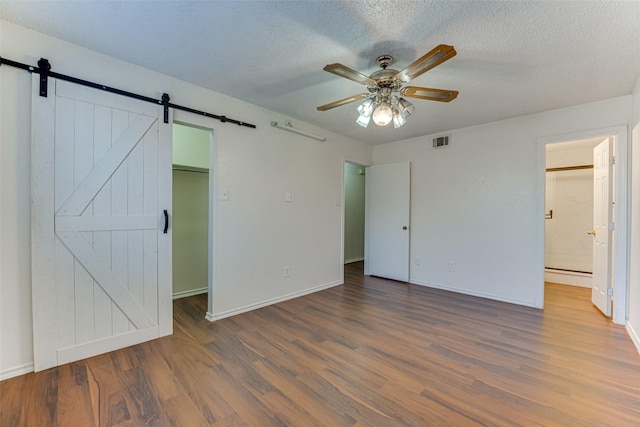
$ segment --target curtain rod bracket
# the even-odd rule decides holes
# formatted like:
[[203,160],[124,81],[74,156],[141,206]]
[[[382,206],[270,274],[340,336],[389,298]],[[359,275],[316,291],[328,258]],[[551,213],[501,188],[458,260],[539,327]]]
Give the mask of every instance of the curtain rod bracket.
[[40,78],[40,93],[39,93],[41,97],[47,97],[48,89],[48,81],[49,73],[51,66],[48,60],[42,57],[38,62]]

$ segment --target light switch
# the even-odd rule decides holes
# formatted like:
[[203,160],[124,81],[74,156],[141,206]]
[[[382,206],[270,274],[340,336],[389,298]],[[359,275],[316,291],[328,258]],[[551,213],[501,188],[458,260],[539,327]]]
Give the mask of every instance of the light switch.
[[285,192],[285,202],[292,202],[292,193],[290,192]]

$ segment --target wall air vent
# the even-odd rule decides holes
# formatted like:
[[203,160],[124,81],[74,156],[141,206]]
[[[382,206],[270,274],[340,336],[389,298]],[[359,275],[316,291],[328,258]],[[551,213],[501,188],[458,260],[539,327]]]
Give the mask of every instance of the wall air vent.
[[432,139],[432,147],[433,149],[444,148],[448,146],[449,144],[449,135],[446,135],[442,136],[436,137]]

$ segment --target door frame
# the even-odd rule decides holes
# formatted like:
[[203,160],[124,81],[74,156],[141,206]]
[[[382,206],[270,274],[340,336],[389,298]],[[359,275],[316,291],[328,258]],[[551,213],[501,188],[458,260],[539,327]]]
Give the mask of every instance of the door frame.
[[208,214],[208,259],[207,310],[205,314],[205,318],[210,321],[215,320],[213,314],[215,281],[216,273],[215,263],[216,257],[216,232],[217,204],[215,201],[215,196],[218,192],[216,187],[217,163],[217,153],[216,134],[214,126],[216,122],[211,118],[179,110],[174,110],[173,124],[178,124],[203,130],[209,132],[209,180],[208,187],[209,191]]
[[629,219],[630,215],[629,192],[629,166],[628,125],[609,127],[538,138],[537,156],[538,160],[538,194],[536,206],[537,219],[536,224],[536,254],[540,284],[536,296],[537,302],[536,307],[544,308],[544,253],[545,241],[544,232],[545,228],[544,213],[546,162],[546,145],[583,139],[614,136],[615,170],[614,193],[615,211],[614,215],[615,233],[613,249],[613,297],[615,301],[612,316],[612,321],[617,324],[626,325],[628,308],[629,268]]
[[[345,242],[345,202],[346,204],[345,195],[345,174],[346,168],[345,164],[348,163],[365,168],[372,165],[359,160],[355,160],[346,157],[342,157],[341,169],[341,193],[340,200],[335,201],[340,203],[341,218],[340,222],[341,240],[339,255],[340,258],[339,281],[344,284],[344,264]],[[365,244],[364,255],[364,261],[366,266],[367,254],[367,249]],[[367,223],[365,220],[365,237],[367,233]],[[365,207],[367,202],[367,196],[365,190]],[[365,184],[367,178],[365,173]]]

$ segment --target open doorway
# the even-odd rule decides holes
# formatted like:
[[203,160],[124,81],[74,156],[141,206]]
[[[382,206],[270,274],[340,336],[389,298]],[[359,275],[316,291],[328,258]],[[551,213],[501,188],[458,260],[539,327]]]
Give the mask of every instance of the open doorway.
[[210,275],[209,268],[209,227],[210,163],[210,131],[181,124],[173,123],[173,222],[172,229],[173,299],[208,293]]
[[593,148],[602,141],[602,137],[546,145],[545,208],[545,282],[592,288],[593,258],[593,238],[589,233],[593,227],[593,208],[594,204],[593,177]]
[[[541,139],[539,149],[542,196],[541,222],[544,235],[541,253],[541,266],[544,270],[539,296],[544,302],[544,281],[592,287],[594,305],[603,309],[594,296],[603,282],[598,277],[606,277],[610,287],[608,295],[616,301],[611,312],[613,323],[624,324],[626,320],[628,279],[628,210],[627,133],[626,126],[615,127]],[[594,176],[599,174],[598,168],[594,168],[594,147],[601,145],[607,141],[616,157],[611,156],[610,181],[616,185],[611,188],[610,203],[600,203]],[[610,211],[608,222],[598,234],[606,234],[607,228],[612,236],[605,257],[599,249],[599,257],[593,257],[594,248],[599,247],[594,232],[594,227],[598,227],[597,205],[607,206]],[[554,221],[558,223],[562,219],[566,224],[554,231],[549,224]],[[604,274],[599,262],[602,257],[610,265]],[[557,209],[573,212],[569,218],[561,219],[562,212]],[[585,194],[590,191],[594,194],[590,199]],[[574,236],[573,242],[569,242],[569,233]],[[564,206],[578,201],[571,207]],[[590,188],[584,186],[590,181]]]
[[344,264],[356,262],[364,261],[365,218],[365,183],[366,175],[365,168],[366,167],[345,161],[344,166],[344,254],[343,258]]

